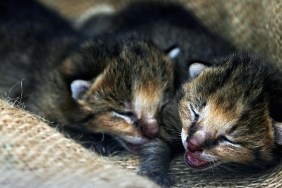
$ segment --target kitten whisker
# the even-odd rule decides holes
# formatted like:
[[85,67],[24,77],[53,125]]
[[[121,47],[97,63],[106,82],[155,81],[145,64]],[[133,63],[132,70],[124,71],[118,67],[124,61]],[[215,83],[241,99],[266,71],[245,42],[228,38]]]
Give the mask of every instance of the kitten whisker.
[[222,168],[229,171],[235,172],[237,171],[229,167],[234,166],[236,167],[237,165],[229,163],[230,164],[223,164],[219,165],[219,168]]

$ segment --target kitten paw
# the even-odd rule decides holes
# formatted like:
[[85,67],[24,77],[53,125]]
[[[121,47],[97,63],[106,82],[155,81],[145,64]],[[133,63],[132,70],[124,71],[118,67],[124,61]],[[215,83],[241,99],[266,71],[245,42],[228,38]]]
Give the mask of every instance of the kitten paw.
[[148,177],[149,179],[153,181],[161,187],[164,188],[169,188],[173,186],[175,184],[176,180],[174,176],[174,175],[168,173],[158,172],[139,171],[138,174],[139,175]]

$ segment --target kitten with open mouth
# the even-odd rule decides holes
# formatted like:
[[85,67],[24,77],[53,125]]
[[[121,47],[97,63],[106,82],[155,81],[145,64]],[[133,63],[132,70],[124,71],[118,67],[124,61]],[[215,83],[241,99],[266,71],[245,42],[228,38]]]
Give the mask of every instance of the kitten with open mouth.
[[183,96],[179,102],[179,113],[182,124],[181,139],[186,152],[184,158],[188,166],[197,169],[205,169],[217,166],[223,163],[234,163],[246,166],[251,166],[255,168],[263,169],[267,166],[275,163],[281,142],[282,133],[281,129],[282,125],[282,118],[281,114],[282,106],[282,73],[274,65],[248,53],[239,53],[221,60],[221,63],[210,67],[199,63],[196,63],[190,66],[189,70],[194,76],[193,81],[183,85]]

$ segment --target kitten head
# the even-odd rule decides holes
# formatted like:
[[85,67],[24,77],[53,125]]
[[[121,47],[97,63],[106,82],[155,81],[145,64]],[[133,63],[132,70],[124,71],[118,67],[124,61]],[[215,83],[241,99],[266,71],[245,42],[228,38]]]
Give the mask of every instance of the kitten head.
[[[96,53],[88,53],[93,50],[93,44],[87,45],[83,51],[84,55],[87,48],[87,55],[89,60],[96,61],[96,65],[89,69],[101,69],[97,76],[90,79],[73,79],[71,86],[72,96],[77,102],[91,111],[92,115],[87,121],[83,123],[86,129],[90,131],[109,134],[113,136],[127,149],[135,152],[139,150],[141,145],[147,142],[158,134],[159,128],[157,121],[158,114],[161,109],[168,101],[173,91],[174,73],[174,65],[171,59],[176,56],[176,52],[174,48],[170,54],[163,53],[154,46],[149,43],[137,41],[127,41],[124,43],[113,43],[116,41],[109,41],[110,47],[104,47],[98,56],[92,55]],[[95,50],[103,48],[100,46],[95,46]]]
[[[218,66],[208,67],[200,63],[192,64],[189,69],[189,73],[193,80],[183,85],[183,96],[179,104],[179,108],[180,118],[183,126],[181,135],[183,144],[186,150],[185,161],[190,167],[198,169],[203,169],[223,163],[236,163],[251,166],[261,167],[273,162],[275,158],[275,154],[278,145],[281,145],[282,131],[279,117],[272,114],[271,112],[275,105],[281,112],[282,86],[281,74],[261,60],[246,54],[239,54],[224,60]],[[272,97],[276,97],[276,104],[272,104]]]

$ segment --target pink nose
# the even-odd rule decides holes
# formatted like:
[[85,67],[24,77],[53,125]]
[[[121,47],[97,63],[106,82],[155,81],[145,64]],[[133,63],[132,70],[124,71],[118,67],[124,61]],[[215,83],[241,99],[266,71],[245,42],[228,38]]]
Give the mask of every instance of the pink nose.
[[203,148],[189,140],[188,143],[188,150],[193,153],[198,152],[196,151],[201,152],[203,151]]
[[144,135],[149,138],[154,138],[157,134],[159,130],[159,127],[156,121],[153,121],[149,122],[145,124]]

